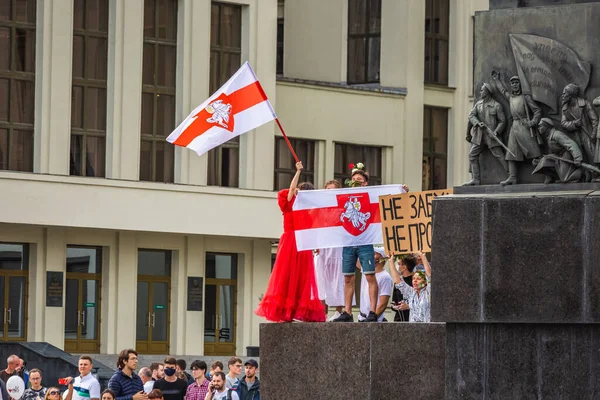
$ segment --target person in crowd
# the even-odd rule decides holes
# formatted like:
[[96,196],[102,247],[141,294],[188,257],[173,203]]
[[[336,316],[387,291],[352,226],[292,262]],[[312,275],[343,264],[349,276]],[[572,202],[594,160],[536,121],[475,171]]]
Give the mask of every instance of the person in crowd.
[[40,369],[34,368],[29,373],[29,379],[31,383],[31,387],[25,390],[22,399],[27,400],[40,400],[44,398],[47,390],[42,384],[42,373]]
[[100,400],[101,389],[98,381],[91,373],[93,365],[91,357],[86,355],[81,355],[78,361],[78,368],[80,375],[75,378],[73,383],[74,389],[73,396],[73,400]]
[[138,371],[138,375],[142,381],[143,386],[145,394],[146,393],[150,393],[153,387],[154,382],[152,379],[152,373],[149,367],[143,367]]
[[244,363],[245,369],[245,375],[244,379],[241,379],[237,391],[236,391],[239,395],[240,400],[260,400],[260,381],[256,376],[259,366],[257,361],[253,359],[249,359]]
[[52,387],[48,388],[44,397],[44,400],[72,400],[74,393],[73,377],[67,377],[62,379],[68,387],[66,395],[62,398],[60,391],[57,387]]
[[406,284],[396,269],[394,263],[394,258],[390,255],[390,270],[395,287],[399,289],[404,297],[410,309],[409,322],[430,322],[430,285],[431,269],[428,260],[424,253],[418,251],[418,255],[422,259],[425,271],[415,270],[412,279],[412,287]]
[[209,382],[206,378],[207,369],[207,365],[204,361],[196,360],[191,363],[192,374],[195,380],[192,384],[188,386],[185,396],[185,400],[204,400],[208,391]]
[[[394,319],[395,322],[409,322],[410,310],[408,304],[406,303],[401,291],[394,287],[392,298],[392,305],[391,307],[395,314]],[[416,256],[409,254],[401,258],[399,262],[399,270],[401,277],[408,286],[412,286],[412,276],[418,261]],[[394,270],[395,272],[395,265]]]
[[[320,299],[325,301],[327,307],[334,307],[336,311],[327,321],[331,321],[339,317],[343,311],[344,307],[344,277],[342,273],[342,248],[328,248],[315,250],[315,267],[318,290]],[[324,189],[337,189],[341,188],[341,184],[336,180],[330,180],[324,185]],[[353,300],[353,306],[356,301]]]
[[154,389],[161,389],[164,399],[165,400],[184,400],[184,399],[188,385],[187,380],[181,379],[176,376],[176,370],[177,362],[175,358],[171,357],[167,357],[164,361],[164,370],[165,376],[163,379],[159,380],[154,383]]
[[134,372],[137,367],[138,361],[138,353],[132,349],[124,349],[119,353],[117,363],[117,370],[110,379],[108,384],[108,388],[113,391],[116,397],[116,400],[147,400],[147,395],[144,390],[141,378]]
[[278,194],[278,203],[284,217],[284,232],[281,237],[273,270],[271,274],[266,292],[255,313],[260,316],[274,322],[290,322],[294,321],[315,322],[325,322],[326,316],[323,307],[319,299],[316,282],[313,255],[311,250],[297,251],[292,210],[296,195],[299,190],[310,190],[315,188],[308,182],[297,184],[303,167],[302,162],[296,162],[296,173],[288,189],[281,190]]
[[20,358],[16,355],[12,355],[7,358],[7,368],[0,373],[0,379],[6,383],[7,381],[10,377],[18,374],[17,368],[19,367],[20,363]]
[[211,382],[208,387],[208,392],[206,396],[205,395],[205,400],[215,400],[224,399],[239,400],[238,394],[232,389],[226,389],[225,385],[226,379],[224,372],[218,371],[220,372],[215,372]]
[[[344,287],[344,297],[345,309],[338,318],[332,320],[335,322],[354,322],[352,311],[352,300],[354,296],[355,286],[355,274],[357,261],[360,261],[362,272],[368,284],[368,289],[369,303],[371,306],[366,318],[366,322],[373,322],[377,321],[376,306],[377,306],[378,294],[377,282],[375,276],[375,257],[372,245],[363,245],[359,246],[344,247],[342,253],[342,263],[345,286]],[[369,177],[368,173],[361,168],[365,167],[362,163],[358,163],[356,167],[351,163],[351,174],[349,186],[367,186]]]
[[26,367],[26,362],[21,358],[19,358],[19,364],[17,368],[16,367],[17,375],[19,376],[23,379],[25,388],[27,388],[29,383],[29,372],[27,368]]
[[229,359],[228,364],[228,373],[226,376],[226,387],[227,389],[236,387],[239,382],[239,377],[241,373],[242,367],[243,366],[242,361],[240,358],[234,356]]
[[101,394],[101,400],[116,400],[116,397],[113,391],[109,389],[105,389]]
[[184,377],[185,378],[180,378],[187,381],[189,385],[195,382],[194,378],[187,372],[186,373],[187,364],[185,360],[183,359],[177,359],[177,368],[176,366],[177,373],[182,373]]
[[155,362],[151,364],[150,368],[152,372],[152,380],[155,381],[163,378],[164,376],[164,367],[162,363]]
[[222,372],[224,368],[223,364],[222,362],[217,360],[211,364],[210,372],[207,376],[208,381],[212,381],[212,376],[213,376],[215,372]]
[[[385,269],[385,265],[386,259],[384,247],[374,247],[375,255],[375,275],[378,287],[378,302],[376,307],[377,321],[382,322],[386,321],[384,314],[390,299],[394,285],[391,276]],[[364,274],[363,274],[361,279],[360,310],[360,314],[358,318],[359,322],[365,322],[370,309],[371,310],[368,284]]]
[[159,389],[153,389],[148,395],[148,399],[151,400],[164,400],[164,393]]

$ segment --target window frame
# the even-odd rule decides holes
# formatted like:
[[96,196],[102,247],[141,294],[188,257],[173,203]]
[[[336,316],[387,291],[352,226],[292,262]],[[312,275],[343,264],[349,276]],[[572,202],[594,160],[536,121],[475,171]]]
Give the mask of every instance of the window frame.
[[[167,143],[165,139],[171,132],[167,132],[163,135],[158,135],[158,111],[160,108],[158,103],[160,95],[171,96],[173,99],[173,121],[175,121],[176,105],[177,100],[176,95],[176,76],[172,86],[161,86],[158,84],[159,58],[159,46],[166,46],[174,48],[177,55],[177,27],[175,30],[175,38],[171,39],[161,38],[159,32],[161,28],[159,5],[156,3],[154,7],[154,33],[152,37],[146,36],[144,31],[142,35],[142,53],[145,45],[152,45],[154,54],[153,61],[153,84],[151,85],[143,82],[143,75],[142,78],[142,100],[144,94],[149,94],[153,95],[152,109],[152,135],[147,134],[140,130],[140,163],[142,162],[141,151],[143,143],[147,142],[151,143],[152,165],[151,178],[143,181],[158,182],[156,173],[158,160],[157,153],[157,143],[163,144],[164,148],[164,153],[163,164],[166,159],[169,152],[173,162],[167,177],[165,173],[163,183],[173,183],[174,181],[174,145]],[[178,16],[180,9],[178,0],[162,0],[160,1],[171,2],[175,5],[176,22],[178,20]],[[139,178],[142,180],[142,171],[140,166]],[[146,12],[144,3],[144,14]],[[177,65],[175,65],[175,72],[177,69]],[[166,20],[168,15],[164,15]]]
[[[364,151],[367,149],[379,149],[379,167],[383,175],[383,146],[368,145],[364,145],[341,142],[334,142],[334,167],[336,163],[335,160],[336,154],[335,150],[338,145],[345,146],[351,146],[362,150],[362,155],[360,160],[348,160],[347,151],[342,151],[342,164],[345,169],[345,172],[335,172],[335,166],[334,169],[334,179],[338,180],[344,188],[345,186],[344,181],[350,178],[350,170],[346,167],[351,163],[356,163],[360,162],[365,163],[365,155]],[[383,184],[383,176],[372,175],[370,170],[368,168],[369,166],[365,164],[367,168],[366,171],[369,175],[368,185],[371,186],[379,185]],[[372,182],[377,181],[377,184]]]
[[[312,162],[314,169],[303,169],[299,181],[304,182],[310,182],[315,183],[315,176],[317,168],[316,163],[316,154],[317,142],[316,140],[295,138],[288,138],[292,146],[298,153],[299,145],[305,143],[312,146],[313,159]],[[294,162],[294,166],[289,168],[278,168],[279,163],[281,156],[279,150],[279,145],[282,141],[285,142],[285,138],[282,136],[275,136],[275,149],[274,176],[273,187],[275,192],[289,187],[289,183],[285,188],[277,188],[278,174],[288,174],[295,175],[296,171],[295,166],[295,160]],[[298,156],[301,160],[306,157]],[[287,143],[286,145],[286,151],[287,149]]]
[[[426,0],[426,22],[428,15],[431,15],[430,31],[425,30],[425,48],[424,61],[425,65],[424,72],[424,83],[437,85],[448,86],[449,80],[449,57],[450,31],[449,27],[450,19],[450,0]],[[437,33],[433,32],[433,27],[436,13],[440,8],[440,1],[446,2],[448,12],[446,16],[439,16],[447,19],[445,26],[448,27],[448,33]],[[445,42],[447,46],[446,63],[444,66],[440,66],[440,60],[435,61],[435,46],[436,40]],[[445,68],[445,75],[446,79],[439,80],[439,73],[441,67]],[[438,70],[438,79],[435,79],[435,73],[434,73],[436,66]],[[431,13],[429,13],[428,7],[431,3]],[[429,46],[426,44],[429,39]],[[427,29],[427,24],[425,24],[425,29]],[[427,56],[429,56],[430,60],[427,60]],[[428,70],[430,74],[426,74]]]
[[[73,88],[78,87],[82,89],[81,110],[81,123],[83,128],[73,127],[73,118],[71,118],[71,132],[70,137],[71,141],[70,146],[72,146],[73,137],[78,136],[82,137],[82,141],[79,156],[80,157],[79,174],[73,172],[74,162],[71,147],[69,152],[70,162],[70,175],[78,176],[105,177],[106,169],[106,143],[107,135],[106,131],[107,123],[108,95],[107,87],[108,71],[108,57],[109,37],[108,33],[109,17],[109,2],[105,0],[106,8],[106,32],[87,29],[87,13],[89,0],[83,0],[83,29],[73,28],[73,43],[76,37],[83,37],[83,77],[75,77],[72,72],[72,100],[71,109],[72,115],[75,114],[73,96]],[[88,42],[90,38],[106,39],[106,68],[104,80],[89,78],[86,60]],[[88,99],[87,93],[89,88],[94,89],[104,89],[105,96],[104,101],[104,130],[92,129],[86,127],[86,107]],[[95,171],[94,175],[88,175],[87,164],[87,137],[100,138],[104,138],[104,157],[101,172]],[[73,49],[73,62],[75,62],[75,53]]]
[[[380,42],[379,52],[381,57],[381,14],[379,16],[380,22],[379,26],[379,31],[375,33],[371,32],[369,28],[369,22],[371,18],[371,12],[370,1],[366,0],[366,14],[363,16],[366,20],[366,33],[351,33],[351,26],[350,21],[352,21],[351,14],[352,7],[350,7],[350,2],[355,1],[364,1],[362,0],[348,0],[348,12],[347,16],[348,20],[347,43],[347,63],[346,84],[360,84],[379,83],[380,79],[369,80],[370,39],[379,38]],[[351,39],[365,39],[364,75],[361,80],[354,81],[350,79],[351,62],[353,58],[351,55],[350,44]],[[380,14],[382,10],[382,0],[375,0],[380,2],[379,3]],[[381,70],[381,63],[379,66],[379,73]]]
[[[24,21],[17,19],[17,9],[16,0],[8,0],[10,9],[10,18],[7,20],[0,20],[0,29],[4,28],[9,30],[9,62],[8,69],[0,69],[0,80],[6,80],[8,84],[7,93],[8,102],[7,107],[7,121],[0,120],[0,130],[6,130],[7,136],[6,166],[5,169],[0,161],[0,170],[27,172],[33,172],[35,139],[34,134],[35,118],[34,114],[35,104],[35,74],[37,58],[35,49],[37,41],[36,39],[37,27],[35,21],[37,17],[37,2],[33,1],[27,4],[35,3],[32,9],[32,15],[28,15],[26,19],[33,18],[34,22]],[[17,82],[28,82],[31,86],[32,90],[29,107],[25,106],[31,111],[31,123],[23,122],[13,122],[12,109],[13,109],[12,100],[13,102],[12,94],[13,90],[16,86]],[[17,30],[22,30],[31,34],[33,51],[32,55],[33,71],[26,71],[26,65],[23,66],[23,70],[17,70]],[[14,131],[22,132],[29,132],[31,147],[28,152],[29,156],[15,162],[23,164],[28,161],[24,168],[17,168],[11,164],[13,149],[16,145],[15,140],[15,136],[19,134]]]
[[[212,14],[212,6],[217,6],[219,10],[218,19],[218,44],[213,44],[210,39],[210,53],[218,53],[218,63],[219,67],[217,72],[219,77],[216,87],[212,87],[213,83],[213,70],[209,67],[209,88],[211,94],[218,90],[230,77],[223,75],[223,63],[224,55],[232,54],[240,56],[240,67],[242,58],[242,46],[243,34],[242,30],[243,22],[243,5],[216,1],[211,1],[211,16]],[[228,187],[239,187],[240,169],[240,138],[238,136],[212,149],[208,152],[207,185],[211,186]],[[240,47],[238,48],[223,45],[224,39],[223,18],[223,7],[239,9],[240,15]],[[223,161],[224,157],[223,149],[237,149],[237,165],[238,171],[231,184],[227,181],[233,180],[231,174],[227,169],[229,179],[224,179],[224,165]],[[217,167],[217,171],[211,170],[213,164]],[[215,176],[215,181],[211,180],[213,175]],[[235,151],[229,151],[229,156]],[[213,28],[211,19],[211,33]]]
[[[442,107],[428,106],[424,106],[423,139],[424,141],[427,133],[428,143],[429,141],[429,147],[427,150],[423,145],[423,160],[428,157],[428,164],[431,168],[428,172],[430,185],[426,187],[422,181],[422,190],[430,190],[447,189],[444,187],[435,187],[434,183],[435,173],[435,159],[443,159],[446,166],[446,186],[448,185],[448,148],[449,144],[448,137],[448,131],[449,113],[450,109]],[[429,132],[425,132],[425,126],[426,110],[428,109],[433,110],[440,110],[445,111],[445,119],[446,153],[436,152],[435,148],[433,123],[434,119],[434,112],[429,112]]]

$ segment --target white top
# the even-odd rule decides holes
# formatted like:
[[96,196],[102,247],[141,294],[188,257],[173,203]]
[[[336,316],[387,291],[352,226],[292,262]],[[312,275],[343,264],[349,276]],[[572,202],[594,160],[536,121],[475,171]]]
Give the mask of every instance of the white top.
[[147,382],[146,382],[143,387],[144,388],[144,392],[148,394],[149,393],[153,390],[154,382],[155,381],[151,380]]
[[[217,392],[216,390],[212,398],[214,400],[223,399],[227,399],[227,394],[229,389],[226,389],[222,392]],[[231,396],[232,394],[231,399],[234,400],[239,400],[239,398],[238,394],[234,391],[232,391]]]
[[[385,270],[384,270],[376,274],[376,278],[378,286],[378,298],[381,296],[391,296],[393,289],[393,281],[389,273]],[[368,284],[364,274],[362,274],[361,282],[360,305],[360,312],[367,316],[370,311],[370,302]],[[378,323],[384,320],[384,314],[383,312],[378,319]]]
[[84,377],[78,376],[74,379],[73,386],[73,391],[72,400],[100,399],[101,394],[101,390],[99,382],[90,373]]

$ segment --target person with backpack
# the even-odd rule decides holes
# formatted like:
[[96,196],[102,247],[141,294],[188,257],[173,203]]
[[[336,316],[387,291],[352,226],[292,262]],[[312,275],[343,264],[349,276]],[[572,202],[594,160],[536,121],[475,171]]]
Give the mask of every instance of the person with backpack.
[[230,400],[239,400],[238,394],[232,389],[227,389],[225,385],[226,380],[226,376],[222,371],[218,371],[213,374],[212,382],[209,385],[209,390],[204,400],[217,400],[221,399]]

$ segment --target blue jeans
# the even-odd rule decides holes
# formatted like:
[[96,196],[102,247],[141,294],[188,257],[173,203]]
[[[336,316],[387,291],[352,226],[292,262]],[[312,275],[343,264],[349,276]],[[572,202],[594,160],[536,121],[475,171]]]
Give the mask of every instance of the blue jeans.
[[375,264],[374,249],[372,245],[363,245],[361,246],[344,247],[342,255],[342,270],[344,275],[351,276],[355,274],[357,258],[360,261],[363,274],[375,274]]

